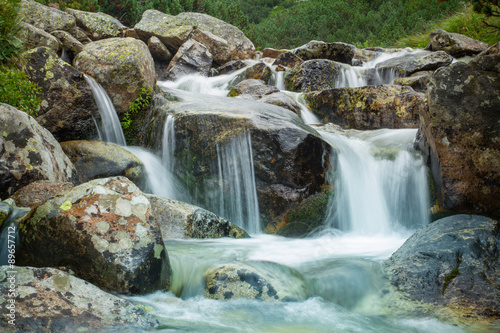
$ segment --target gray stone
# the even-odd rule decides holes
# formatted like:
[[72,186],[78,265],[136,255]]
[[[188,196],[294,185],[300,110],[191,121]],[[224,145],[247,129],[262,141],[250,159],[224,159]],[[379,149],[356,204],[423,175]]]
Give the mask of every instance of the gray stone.
[[204,45],[193,40],[189,40],[182,45],[172,59],[166,71],[167,73],[167,79],[171,80],[175,80],[183,76],[191,74],[198,74],[204,76],[208,76],[212,62],[212,55]]
[[444,51],[455,57],[460,57],[477,54],[485,50],[489,47],[488,44],[457,33],[450,33],[442,29],[438,29],[431,32],[429,36],[431,45],[433,51]]
[[97,40],[121,36],[126,27],[116,19],[109,15],[101,12],[96,13],[77,10],[69,8],[65,11],[75,17],[77,26],[81,28],[91,40]]
[[154,60],[163,61],[170,61],[173,57],[173,56],[166,46],[157,38],[157,37],[153,36],[148,40],[148,48]]
[[348,44],[339,42],[333,43],[328,43],[321,41],[317,41],[313,40],[308,43],[293,50],[292,51],[295,55],[302,59],[306,61],[316,59],[326,59],[351,65],[354,54],[356,47],[353,45]]
[[61,48],[61,42],[53,35],[46,32],[45,31],[27,23],[21,23],[21,28],[17,36],[24,43],[24,47],[30,49],[40,47],[46,47],[51,49],[57,53]]
[[390,59],[376,65],[376,68],[380,70],[394,70],[398,76],[408,76],[419,71],[430,70],[434,70],[440,67],[446,66],[452,63],[453,57],[443,51],[432,52],[426,51],[417,51],[403,56]]
[[343,66],[347,66],[340,63],[329,60],[321,59],[317,59],[315,60],[310,60],[300,63],[291,70],[285,77],[285,84],[288,90],[295,91],[309,92],[312,91],[334,88],[336,80]]
[[20,16],[23,21],[43,30],[50,33],[55,30],[61,30],[73,33],[76,28],[76,20],[72,15],[51,7],[45,6],[37,2],[30,0],[21,0]]
[[217,36],[210,32],[196,29],[191,38],[206,46],[213,57],[214,62],[219,65],[223,65],[231,60],[231,53],[229,47],[229,45],[227,41]]
[[58,30],[52,32],[52,36],[53,35],[59,39],[62,43],[62,45],[63,49],[67,52],[70,59],[74,59],[75,56],[82,51],[84,46],[83,45],[80,41],[67,32]]

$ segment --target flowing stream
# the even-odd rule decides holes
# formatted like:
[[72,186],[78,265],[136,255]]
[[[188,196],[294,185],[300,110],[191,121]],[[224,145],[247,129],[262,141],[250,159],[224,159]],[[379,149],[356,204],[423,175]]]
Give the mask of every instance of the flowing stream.
[[[217,146],[217,174],[219,187],[214,188],[206,208],[229,218],[252,234],[251,239],[169,240],[165,241],[173,271],[172,286],[169,292],[157,292],[149,295],[125,297],[135,303],[139,303],[161,322],[160,332],[410,332],[461,332],[461,329],[427,317],[398,315],[384,295],[389,294],[390,287],[384,278],[382,262],[401,246],[413,231],[428,223],[428,200],[426,172],[422,159],[411,147],[417,130],[381,130],[375,131],[340,133],[319,132],[338,154],[338,158],[332,162],[336,171],[331,173],[329,180],[335,188],[335,195],[330,198],[328,215],[325,228],[305,239],[290,239],[261,233],[256,196],[250,135],[246,133],[222,146]],[[218,301],[205,297],[205,271],[217,264],[243,261],[251,265],[264,265],[284,281],[288,281],[291,270],[305,283],[291,286],[300,296],[297,302],[270,302],[241,299]],[[154,182],[149,189],[152,193],[172,198],[189,199],[169,171],[175,169],[175,117],[168,116],[164,125],[161,157],[147,155],[141,148],[130,148],[146,165]],[[195,76],[186,76],[175,82],[160,82],[159,86],[174,95],[181,90],[196,95],[203,94],[224,97],[243,70],[231,74],[210,78]],[[302,104],[302,118],[306,124],[320,123],[307,108],[300,94],[284,91]],[[359,79],[360,68],[353,69],[346,65],[346,79],[338,85],[365,85]],[[273,84],[284,90],[283,74],[275,73]],[[392,83],[393,77],[381,77],[381,83]]]

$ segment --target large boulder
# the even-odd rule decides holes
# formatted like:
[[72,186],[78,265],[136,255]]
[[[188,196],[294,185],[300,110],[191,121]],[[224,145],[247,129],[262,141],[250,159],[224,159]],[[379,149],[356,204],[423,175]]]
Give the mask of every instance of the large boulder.
[[487,49],[489,46],[488,44],[457,33],[450,33],[442,29],[438,29],[431,32],[429,36],[431,46],[433,51],[444,51],[455,57],[460,57],[473,55],[481,52]]
[[[290,111],[280,107],[248,100],[220,97],[199,96],[195,94],[176,91],[176,100],[170,97],[161,107],[155,108],[141,126],[148,129],[149,137],[145,137],[141,143],[154,149],[159,149],[157,138],[163,131],[163,124],[170,113],[175,119],[175,153],[176,165],[174,171],[195,199],[196,204],[226,218],[241,227],[245,228],[235,217],[227,215],[229,207],[221,210],[220,206],[237,199],[227,191],[244,183],[250,186],[254,185],[260,214],[263,218],[263,225],[280,223],[289,210],[297,206],[302,200],[319,191],[325,183],[325,175],[329,165],[329,147],[313,129],[305,125],[297,115]],[[250,173],[243,179],[238,177],[244,173],[237,168],[250,168],[253,162],[255,183]],[[225,169],[228,174],[233,170],[233,176],[241,180],[236,183],[223,175],[224,181],[218,180]],[[246,195],[241,202],[249,202],[252,197],[248,187],[241,195]],[[228,159],[232,155],[234,160]]]
[[192,39],[206,46],[213,57],[213,61],[218,65],[222,65],[226,63],[231,60],[231,55],[228,42],[210,32],[196,29],[192,35]]
[[47,47],[58,53],[61,48],[61,42],[55,36],[48,33],[41,29],[37,28],[31,24],[25,23],[21,23],[19,32],[16,36],[24,43],[24,47],[30,49],[40,47]]
[[54,182],[43,180],[39,180],[31,183],[23,187],[15,192],[11,197],[15,202],[17,206],[24,207],[31,207],[40,205],[44,203],[56,195],[67,190],[71,189],[74,185],[68,182]]
[[291,51],[295,54],[295,55],[304,60],[321,59],[326,59],[351,65],[352,61],[356,48],[354,45],[339,42],[333,43],[328,43],[321,41],[316,41],[314,40]]
[[249,238],[248,234],[242,229],[223,218],[201,208],[187,203],[154,195],[145,195],[151,203],[153,217],[154,215],[159,224],[163,239],[189,239],[193,238],[197,239],[229,237],[234,238]]
[[443,51],[431,52],[421,50],[412,53],[386,60],[377,64],[376,68],[382,71],[394,70],[397,76],[408,76],[418,71],[433,70],[451,64],[453,60],[453,57]]
[[107,14],[99,12],[100,13],[87,12],[68,8],[66,11],[67,12],[75,17],[77,26],[81,28],[91,40],[97,40],[115,37],[121,37],[126,27],[118,21],[118,20]]
[[132,38],[111,38],[87,44],[74,60],[74,66],[79,70],[93,77],[96,81],[100,83],[109,95],[119,115],[124,114],[129,108],[129,104],[140,96],[143,89],[150,90],[154,85],[156,81],[156,74],[153,59],[145,43],[139,40]]
[[333,88],[335,87],[335,82],[344,66],[343,64],[329,60],[321,59],[317,59],[315,60],[310,60],[297,64],[285,77],[285,84],[288,90],[306,92],[322,90]]
[[5,199],[24,186],[37,180],[44,180],[68,182],[75,178],[75,168],[69,159],[62,150],[59,144],[49,132],[38,124],[33,118],[9,105],[0,103],[0,161],[0,199]]
[[460,62],[441,68],[435,72],[428,86],[427,96],[429,107],[421,115],[420,133],[421,137],[418,144],[432,171],[432,175],[437,192],[438,203],[443,208],[461,212],[470,212],[490,216],[500,217],[500,150],[499,146],[500,138],[500,54],[480,56],[468,64]]
[[32,0],[21,0],[20,13],[21,20],[45,31],[50,33],[55,30],[61,30],[73,33],[76,29],[76,20],[72,15],[51,7],[46,6]]
[[300,273],[290,268],[273,263],[261,262],[230,262],[212,267],[205,272],[206,284],[205,296],[212,299],[223,300],[228,300],[238,298],[254,299],[265,301],[300,301],[306,299],[305,282]]
[[213,59],[212,55],[204,45],[194,40],[189,40],[182,45],[172,59],[166,71],[167,73],[167,79],[172,80],[176,80],[183,76],[191,74],[198,74],[204,76],[208,76]]
[[62,141],[93,138],[97,136],[97,131],[94,119],[99,118],[99,112],[90,87],[82,73],[64,61],[51,49],[43,47],[26,51],[23,56],[26,61],[24,69],[31,81],[36,82],[41,89],[42,102],[37,119],[40,124],[51,132],[58,141]]
[[76,169],[80,183],[84,183],[97,178],[105,178],[115,176],[122,176],[126,177],[133,182],[140,188],[144,187],[146,183],[146,176],[143,163],[134,155],[126,149],[116,144],[110,142],[96,141],[77,140],[62,142],[61,147],[66,155],[69,157]]
[[55,267],[64,266],[74,271],[75,275],[105,290],[123,293],[144,294],[169,288],[171,272],[168,256],[163,244],[159,227],[152,214],[150,202],[133,183],[124,177],[115,177],[95,180],[75,187],[54,197],[33,211],[32,216],[19,226],[22,250],[16,258],[20,265],[40,267]]
[[425,96],[420,93],[416,93],[412,88],[394,85],[382,85],[380,86],[368,86],[356,88],[340,88],[308,93],[305,97],[312,112],[326,123],[330,122],[339,125],[344,128],[364,130],[369,130],[385,128],[416,128],[419,124],[419,116],[426,108]]
[[460,215],[455,215],[437,221],[412,235],[386,262],[386,271],[391,281],[397,288],[411,299],[427,304],[444,306],[460,317],[469,319],[474,318],[496,319],[500,318],[500,290],[498,286],[500,282],[499,247],[500,242],[499,227],[499,222],[482,216]]
[[[158,321],[139,307],[126,300],[107,293],[87,282],[58,269],[50,268],[16,267],[12,269],[7,266],[0,266],[0,283],[5,286],[13,285],[17,293],[15,299],[10,296],[8,288],[0,288],[0,314],[6,319],[1,321],[0,327],[3,332],[62,332],[97,331],[120,328],[127,330],[141,331],[155,328],[159,325]],[[15,300],[14,316],[10,317],[11,312],[9,304],[11,300]],[[9,321],[13,319],[14,326]]]

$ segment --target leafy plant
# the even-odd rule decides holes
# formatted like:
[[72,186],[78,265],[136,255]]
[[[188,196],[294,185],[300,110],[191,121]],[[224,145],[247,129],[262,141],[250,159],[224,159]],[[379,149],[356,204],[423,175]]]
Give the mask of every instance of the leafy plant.
[[41,101],[41,100],[38,96],[40,93],[41,88],[37,84],[30,81],[24,72],[21,71],[16,68],[10,68],[4,65],[0,67],[0,102],[3,103],[8,104],[33,116],[37,116]]
[[20,28],[18,14],[20,0],[0,0],[0,62],[5,62],[13,56],[19,53],[23,43],[16,36]]
[[131,118],[149,105],[151,101],[152,97],[152,88],[146,89],[144,86],[141,90],[141,93],[137,99],[133,101],[129,104],[129,108],[124,117],[121,123],[123,129],[127,129],[130,127],[132,120]]

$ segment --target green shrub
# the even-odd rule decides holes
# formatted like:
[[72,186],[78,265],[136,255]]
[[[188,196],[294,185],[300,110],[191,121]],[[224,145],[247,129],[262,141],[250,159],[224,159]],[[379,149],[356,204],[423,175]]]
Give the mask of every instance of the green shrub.
[[0,66],[0,102],[3,103],[8,104],[18,109],[27,113],[32,116],[37,116],[41,100],[38,96],[40,92],[40,89],[36,83],[32,83],[28,78],[25,73],[15,68],[10,68],[6,66]]
[[0,62],[5,62],[15,55],[19,53],[23,43],[15,36],[19,30],[19,24],[18,13],[20,0],[0,0]]

